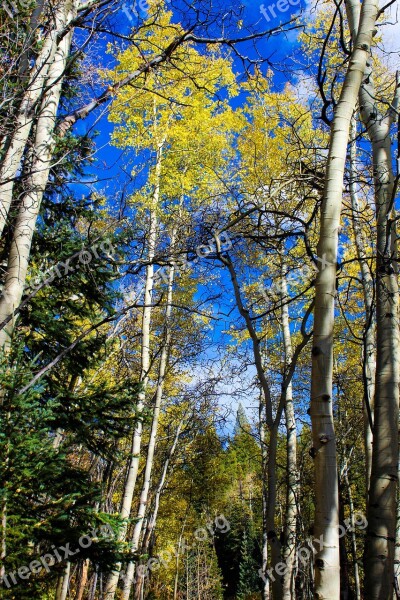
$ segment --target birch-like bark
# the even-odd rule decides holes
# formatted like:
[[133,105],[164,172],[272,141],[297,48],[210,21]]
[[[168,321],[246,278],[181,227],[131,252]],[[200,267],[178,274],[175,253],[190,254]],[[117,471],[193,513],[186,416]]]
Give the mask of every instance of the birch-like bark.
[[[0,300],[0,323],[12,315],[21,302],[28,269],[32,241],[43,195],[48,180],[54,144],[53,135],[62,87],[62,78],[70,51],[72,36],[72,31],[63,37],[55,52],[52,63],[49,68],[46,83],[48,90],[43,97],[37,122],[35,135],[34,146],[32,150],[33,159],[30,168],[31,174],[27,181],[28,190],[21,200],[13,230],[13,235],[8,260],[6,276],[2,296]],[[0,332],[0,348],[8,349],[10,345],[15,324],[13,317]],[[76,1],[70,0],[63,5],[65,12],[62,23],[68,22],[76,13]]]
[[277,488],[277,455],[278,445],[279,427],[281,419],[281,414],[269,432],[268,456],[267,473],[267,504],[266,525],[271,557],[270,563],[273,570],[271,587],[273,600],[281,600],[283,592],[282,581],[283,578],[276,572],[275,568],[281,561],[281,543],[275,529],[275,519]]
[[268,449],[266,439],[266,425],[264,415],[265,408],[264,406],[263,391],[260,392],[259,407],[259,432],[261,447],[262,475],[262,512],[263,520],[262,543],[262,563],[260,576],[262,576],[262,600],[269,600],[270,594],[270,583],[267,575],[268,569],[268,539],[267,516],[267,479]]
[[357,144],[356,140],[357,134],[357,122],[353,116],[351,131],[350,158],[350,191],[352,210],[352,223],[354,234],[358,261],[360,268],[366,317],[366,326],[364,332],[364,346],[363,367],[364,375],[363,379],[364,387],[364,442],[366,461],[366,497],[368,497],[369,484],[372,465],[372,443],[373,439],[372,428],[374,417],[375,387],[376,361],[375,335],[376,331],[374,316],[374,284],[367,258],[368,254],[368,245],[364,235],[362,225],[361,210],[357,188]]
[[315,553],[315,598],[319,600],[340,600],[340,582],[338,486],[336,444],[333,416],[333,339],[337,253],[345,166],[351,121],[355,108],[372,41],[378,10],[377,0],[363,0],[361,12],[360,25],[338,103],[333,117],[328,158],[325,179],[325,186],[321,212],[320,235],[317,250],[319,265],[315,287],[314,329],[312,355],[311,410],[313,445],[315,457],[315,508],[314,537],[321,542]]
[[55,596],[55,600],[66,600],[68,593],[70,575],[71,563],[68,561],[65,568],[64,573],[59,577]]
[[[396,240],[395,219],[392,215],[394,182],[390,130],[393,118],[392,110],[385,118],[378,114],[370,66],[368,66],[360,94],[360,108],[363,121],[367,128],[372,145],[375,188],[375,201],[377,216],[377,296],[376,300],[377,308],[376,326],[377,330],[377,354],[372,466],[368,509],[367,514],[368,522],[365,569],[366,581],[366,598],[372,600],[385,599],[392,595],[394,572],[394,559],[396,526],[398,450],[399,392],[399,353],[400,347],[399,324],[399,295],[396,263]],[[395,104],[398,104],[399,87]]]
[[[283,391],[285,398],[284,408],[285,414],[287,438],[287,496],[284,535],[283,558],[287,570],[283,576],[283,600],[295,600],[295,578],[296,556],[297,512],[297,506],[299,490],[299,478],[297,466],[297,431],[293,401],[292,380]],[[287,282],[283,273],[281,282],[282,288],[282,326],[285,368],[286,373],[293,358],[293,352],[289,318]]]
[[[132,537],[131,550],[134,553],[138,551],[140,538],[147,508],[157,439],[158,425],[163,395],[165,378],[171,342],[171,322],[173,291],[173,287],[175,272],[175,267],[172,265],[169,270],[168,280],[167,301],[165,316],[165,338],[161,353],[158,379],[155,396],[155,401],[146,462],[143,485],[141,492],[138,511]],[[134,576],[134,562],[132,561],[128,566],[123,589],[121,600],[129,600],[132,585]],[[171,240],[171,247],[174,248],[174,240]]]
[[142,549],[143,554],[146,554],[150,545],[150,541],[155,529],[157,521],[160,503],[160,498],[166,483],[166,478],[171,461],[176,451],[183,426],[186,417],[184,416],[179,422],[175,434],[173,442],[166,457],[161,474],[154,496],[154,503],[152,512],[147,522],[146,531],[143,538]]
[[16,116],[14,129],[11,139],[7,141],[7,151],[2,161],[0,171],[0,196],[1,200],[0,211],[0,236],[2,235],[7,219],[13,196],[14,181],[20,168],[22,158],[27,146],[28,139],[34,118],[35,107],[44,93],[45,88],[48,84],[49,69],[54,66],[54,62],[59,60],[56,56],[58,46],[63,44],[63,38],[60,43],[60,34],[70,37],[71,33],[65,33],[69,19],[71,0],[65,0],[59,3],[54,3],[54,19],[44,40],[43,45],[31,71],[25,93]]
[[[398,432],[399,410],[399,357],[400,345],[399,322],[399,299],[395,218],[393,211],[394,176],[392,165],[393,160],[390,130],[397,115],[400,102],[400,82],[396,80],[396,90],[393,103],[386,115],[380,114],[373,78],[372,58],[369,54],[359,94],[360,115],[372,144],[375,202],[377,223],[376,292],[376,376],[372,463],[367,514],[368,526],[365,544],[365,597],[369,600],[388,600],[393,594],[397,503],[399,440]],[[346,6],[354,35],[358,21],[358,7],[350,1]]]
[[397,513],[396,534],[395,549],[394,572],[394,583],[393,600],[397,600],[400,596],[400,445],[399,447],[398,475],[397,503]]
[[344,479],[347,491],[349,501],[350,523],[350,531],[351,547],[353,562],[354,577],[354,581],[356,600],[361,600],[361,587],[360,582],[359,567],[357,559],[357,542],[356,535],[355,514],[353,497],[349,479],[348,474],[348,469],[346,465],[344,475]]
[[[264,371],[259,338],[248,309],[244,305],[234,266],[230,257],[222,256],[218,250],[220,260],[228,269],[232,283],[236,302],[239,312],[245,322],[252,344],[255,365],[262,392],[264,403],[263,410],[260,411],[260,422],[265,412],[265,424],[268,431],[267,436],[263,432],[263,422],[260,423],[260,431],[262,446],[267,455],[262,454],[263,468],[266,479],[266,486],[263,490],[263,533],[262,568],[260,573],[263,583],[263,600],[269,600],[271,586],[274,600],[279,600],[282,596],[282,577],[276,573],[275,567],[281,560],[281,546],[280,541],[275,531],[275,517],[277,482],[276,471],[277,448],[279,428],[285,401],[285,394],[291,382],[299,354],[308,341],[309,337],[305,332],[305,326],[310,310],[306,311],[302,326],[302,333],[303,339],[297,347],[290,361],[288,372],[284,374],[284,380],[282,386],[285,393],[282,394],[274,418],[270,387]],[[271,578],[272,584],[270,587],[266,573],[266,567],[269,561],[267,539],[271,550],[271,563],[273,574]]]
[[[183,417],[178,424],[172,445],[169,450],[164,463],[161,474],[154,496],[153,505],[153,509],[146,523],[146,528],[141,547],[141,553],[147,556],[152,536],[156,527],[161,495],[165,485],[169,466],[174,455],[178,444],[185,417]],[[144,577],[142,573],[138,573],[135,588],[135,594],[144,588]],[[129,563],[128,569],[126,575],[127,579],[133,581],[134,573],[134,563]]]
[[[150,363],[150,329],[152,313],[152,300],[154,281],[154,266],[153,262],[156,250],[158,222],[157,213],[159,201],[163,143],[160,143],[157,150],[155,185],[150,216],[150,225],[148,241],[148,263],[146,271],[146,277],[143,303],[141,357],[141,368],[140,381],[142,388],[138,396],[136,411],[136,423],[133,435],[131,451],[120,511],[120,516],[123,521],[118,538],[120,542],[125,541],[128,527],[128,522],[131,512],[132,501],[138,472],[143,428],[143,412],[145,404],[147,383],[148,383]],[[110,573],[105,587],[104,600],[114,600],[115,593],[118,585],[119,575],[121,568],[121,563],[117,563],[114,570]]]

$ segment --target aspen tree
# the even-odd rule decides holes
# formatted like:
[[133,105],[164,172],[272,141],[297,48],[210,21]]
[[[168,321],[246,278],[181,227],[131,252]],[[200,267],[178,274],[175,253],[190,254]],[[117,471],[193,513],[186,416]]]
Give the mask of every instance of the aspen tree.
[[345,164],[351,123],[370,50],[379,6],[375,0],[366,0],[362,5],[359,29],[347,70],[340,97],[333,117],[325,179],[325,186],[321,211],[320,235],[317,250],[319,265],[315,288],[314,329],[312,355],[311,405],[312,430],[315,459],[315,503],[314,538],[321,542],[315,553],[315,598],[319,600],[339,600],[340,590],[338,478],[337,473],[336,443],[333,416],[333,333],[336,287],[336,269]]
[[[40,110],[35,129],[35,139],[31,150],[32,158],[31,173],[28,178],[28,190],[23,196],[19,203],[18,213],[14,224],[2,297],[0,299],[0,323],[10,316],[19,305],[23,294],[30,257],[32,241],[43,195],[49,174],[54,144],[53,135],[61,93],[63,77],[70,50],[72,38],[72,32],[68,32],[63,37],[54,52],[51,63],[48,68],[46,80],[47,91],[43,95]],[[77,14],[76,1],[69,0],[61,4],[63,11],[61,19],[63,27]],[[12,319],[0,332],[0,348],[9,348],[16,320]],[[13,144],[8,152],[13,152],[13,157],[11,162],[19,165],[20,158],[18,149],[26,144],[24,129],[28,129],[27,123],[18,134],[21,138],[18,145]],[[8,182],[2,195],[3,205],[3,211],[7,211],[7,204],[11,202],[13,182]],[[5,158],[5,168],[9,167]]]
[[[293,392],[291,380],[283,391],[285,397],[284,402],[287,442],[287,500],[285,520],[283,555],[283,560],[286,566],[286,571],[283,577],[283,600],[290,600],[295,598],[295,578],[296,556],[298,490],[299,486],[297,463],[297,431],[293,400]],[[282,327],[285,369],[285,373],[290,367],[293,356],[293,351],[290,328],[288,301],[288,291],[285,273],[282,273],[281,286],[282,295],[281,299],[282,307]]]
[[[137,416],[137,422],[134,430],[130,455],[127,468],[127,473],[120,510],[120,515],[123,520],[123,524],[119,532],[119,541],[125,541],[128,525],[128,520],[131,514],[131,507],[139,466],[143,428],[143,412],[145,405],[147,384],[149,379],[150,359],[150,330],[153,307],[152,302],[154,282],[154,262],[158,233],[158,208],[160,196],[160,181],[164,140],[158,142],[155,170],[155,182],[149,217],[150,222],[148,239],[146,276],[143,300],[142,325],[140,381],[142,388],[139,393],[136,410]],[[122,563],[117,563],[114,570],[109,575],[105,590],[105,600],[113,600],[117,587]]]
[[352,222],[358,261],[360,266],[362,285],[366,315],[366,322],[364,330],[364,354],[363,358],[364,366],[364,439],[366,459],[366,492],[368,496],[369,483],[372,465],[372,429],[374,412],[375,392],[375,379],[376,363],[375,340],[374,293],[374,284],[369,263],[367,259],[368,253],[368,245],[363,231],[359,195],[357,189],[357,173],[356,169],[357,159],[357,122],[354,116],[352,122],[350,152],[350,191],[352,214]]
[[[24,153],[34,120],[34,112],[37,102],[41,103],[49,78],[54,80],[55,70],[61,78],[65,68],[64,53],[68,54],[71,37],[68,27],[77,10],[77,0],[64,0],[49,7],[51,16],[48,23],[48,28],[39,53],[29,74],[29,79],[16,116],[12,134],[7,141],[7,150],[2,162],[0,170],[0,193],[1,197],[0,220],[0,236],[2,235],[7,219],[13,196],[14,182]],[[55,92],[54,100],[58,96],[60,92]],[[66,37],[70,42],[64,43]],[[52,67],[52,76],[49,72]],[[57,105],[56,110],[59,102],[55,100]],[[58,85],[61,87],[61,80]],[[57,53],[62,53],[58,57]]]
[[[396,232],[393,202],[394,179],[392,161],[391,127],[397,116],[400,103],[400,82],[396,80],[394,99],[386,114],[381,114],[374,83],[372,58],[369,52],[359,93],[360,115],[372,145],[375,201],[377,224],[376,290],[376,378],[372,460],[367,517],[368,525],[365,549],[365,591],[367,600],[387,600],[393,594],[397,503],[398,457],[399,385],[400,381],[399,362],[400,343],[399,320],[399,300],[396,240]],[[353,36],[363,26],[357,2],[348,1],[346,5]]]
[[[153,465],[157,439],[158,427],[163,392],[171,341],[171,323],[172,309],[173,289],[175,269],[172,265],[169,270],[168,279],[167,302],[165,317],[165,339],[162,346],[160,361],[158,378],[155,395],[155,401],[153,409],[152,423],[146,459],[146,463],[142,488],[139,501],[139,506],[134,527],[131,544],[131,551],[137,553],[148,503]],[[132,561],[128,566],[122,596],[122,600],[129,600],[134,572],[134,564]],[[172,232],[171,247],[173,251],[175,240],[176,232]]]

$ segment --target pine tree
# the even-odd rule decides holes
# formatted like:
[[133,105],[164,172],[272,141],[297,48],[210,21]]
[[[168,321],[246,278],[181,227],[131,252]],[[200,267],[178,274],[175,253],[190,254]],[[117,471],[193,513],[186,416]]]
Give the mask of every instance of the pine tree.
[[237,600],[248,600],[259,597],[260,583],[260,579],[258,575],[259,566],[259,562],[256,557],[256,540],[253,527],[250,521],[244,530],[240,551],[239,576],[239,581],[237,591]]

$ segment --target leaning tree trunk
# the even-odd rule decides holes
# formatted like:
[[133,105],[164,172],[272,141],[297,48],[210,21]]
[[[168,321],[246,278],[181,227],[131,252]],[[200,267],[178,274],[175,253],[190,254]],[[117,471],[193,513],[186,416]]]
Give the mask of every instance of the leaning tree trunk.
[[[156,249],[158,220],[157,213],[160,191],[160,183],[163,143],[160,143],[157,150],[156,171],[156,180],[150,215],[150,226],[148,242],[148,263],[146,271],[146,278],[143,303],[141,358],[141,370],[140,381],[142,388],[138,395],[138,400],[136,410],[136,417],[137,421],[134,431],[128,469],[119,516],[123,519],[123,524],[120,529],[118,539],[121,542],[125,541],[128,528],[128,522],[131,512],[132,501],[138,472],[143,428],[143,412],[145,404],[146,390],[149,376],[150,360],[150,328],[152,313],[152,300],[154,280],[154,266],[153,262]],[[110,574],[107,581],[104,596],[104,600],[113,600],[118,585],[121,563],[117,563],[114,570]]]
[[[284,533],[283,558],[287,568],[283,578],[283,600],[295,600],[295,579],[296,557],[297,511],[299,489],[299,478],[297,466],[297,433],[292,390],[292,380],[283,391],[285,398],[284,404],[287,438],[287,498]],[[282,326],[285,366],[285,374],[293,358],[293,352],[289,320],[289,312],[287,303],[288,295],[286,279],[282,273]]]
[[[165,485],[168,469],[171,461],[175,453],[179,440],[185,417],[183,417],[180,421],[177,428],[172,445],[169,450],[163,465],[162,472],[155,492],[153,509],[147,523],[146,528],[141,547],[141,552],[144,556],[148,554],[151,540],[154,533],[157,521],[161,495]],[[135,589],[135,594],[144,588],[144,577],[143,573],[138,573]],[[127,572],[127,577],[133,580],[134,570],[134,565],[132,569],[130,562],[131,573]]]
[[64,37],[70,38],[72,34],[68,31],[67,26],[72,18],[71,7],[71,0],[65,0],[59,3],[55,3],[53,14],[53,22],[49,24],[48,32],[43,41],[42,47],[29,75],[29,80],[15,119],[15,124],[11,136],[6,142],[7,150],[0,167],[0,195],[1,199],[0,214],[0,236],[2,235],[7,219],[13,196],[14,182],[19,170],[23,155],[27,148],[27,143],[35,116],[36,107],[48,86],[49,69],[56,68],[59,57],[56,56],[58,47],[64,44]]
[[319,265],[315,286],[314,328],[312,355],[311,401],[311,412],[313,444],[313,453],[315,457],[315,510],[314,535],[319,544],[315,556],[315,598],[319,600],[340,600],[340,583],[338,486],[336,444],[333,415],[333,338],[337,256],[344,176],[350,125],[370,50],[378,11],[377,0],[363,0],[361,12],[360,25],[339,100],[333,118],[325,179],[325,186],[321,212],[320,235],[317,250]]
[[372,447],[373,438],[372,431],[374,416],[376,361],[375,334],[374,305],[374,283],[367,255],[368,245],[363,231],[360,202],[357,187],[358,176],[356,167],[357,163],[357,122],[354,116],[352,122],[350,153],[350,191],[352,211],[352,222],[358,261],[360,267],[366,317],[366,323],[364,334],[363,376],[364,392],[364,441],[366,461],[366,497],[368,497],[369,486],[372,464]]
[[[32,163],[29,167],[31,174],[27,179],[27,184],[28,189],[20,201],[16,220],[13,226],[13,234],[8,259],[7,269],[3,292],[0,302],[0,323],[11,316],[19,305],[23,294],[29,262],[32,241],[43,195],[48,180],[54,144],[53,135],[61,92],[62,80],[70,50],[72,37],[72,31],[62,38],[49,69],[46,84],[48,90],[43,97],[37,122],[34,144],[31,152],[32,156]],[[10,345],[15,323],[13,318],[0,331],[0,348],[7,349]],[[65,12],[63,22],[68,22],[76,12],[75,2],[69,2],[65,5]]]
[[[261,340],[254,326],[248,310],[243,303],[240,287],[231,258],[223,256],[219,251],[220,260],[228,268],[233,287],[236,303],[240,314],[244,320],[251,340],[255,365],[262,392],[261,402],[264,402],[264,409],[265,425],[267,430],[263,443],[264,450],[266,454],[263,459],[264,476],[266,480],[263,498],[263,548],[262,567],[260,575],[263,581],[263,600],[269,600],[271,587],[274,600],[280,600],[282,593],[281,577],[276,573],[274,568],[280,561],[280,553],[281,549],[280,542],[275,530],[275,517],[277,480],[276,473],[276,462],[279,427],[283,410],[283,403],[281,399],[274,419],[271,391],[264,369],[260,345]],[[270,586],[266,573],[269,561],[273,570],[272,585]],[[271,550],[271,560],[268,559],[268,543]],[[260,427],[264,426],[261,422]]]
[[[245,322],[252,344],[254,360],[261,389],[259,430],[262,448],[263,486],[263,531],[262,564],[259,574],[263,582],[262,593],[263,600],[269,600],[271,588],[273,600],[281,600],[283,591],[282,584],[282,576],[277,573],[275,568],[281,559],[281,544],[275,530],[275,517],[277,486],[277,452],[279,429],[287,392],[290,387],[297,361],[301,351],[310,339],[310,335],[305,333],[306,323],[311,309],[307,310],[301,327],[302,339],[288,362],[286,371],[283,375],[282,394],[274,417],[270,387],[264,371],[259,338],[249,311],[243,303],[242,297],[234,266],[229,256],[222,256],[220,251],[217,251],[221,262],[228,268],[232,283],[236,302],[239,312]],[[268,569],[268,562],[270,562],[271,579],[272,585],[269,584]],[[271,549],[271,560],[268,559],[268,543]]]
[[[167,297],[167,303],[165,317],[165,337],[160,358],[159,373],[156,391],[154,408],[146,461],[143,484],[139,502],[139,506],[133,533],[131,545],[131,552],[136,553],[139,548],[139,543],[148,502],[157,438],[158,429],[158,425],[163,395],[165,378],[170,348],[171,338],[171,324],[172,306],[173,288],[175,269],[172,265],[169,270],[169,275]],[[129,600],[134,574],[134,561],[128,564],[121,600]],[[171,245],[173,249],[174,242],[172,238]]]

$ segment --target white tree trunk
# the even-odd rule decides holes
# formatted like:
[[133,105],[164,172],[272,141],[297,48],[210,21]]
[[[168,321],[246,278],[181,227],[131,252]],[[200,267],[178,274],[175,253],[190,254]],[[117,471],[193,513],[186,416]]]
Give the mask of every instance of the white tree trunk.
[[[184,420],[184,416],[178,424],[173,443],[164,462],[162,472],[154,496],[154,505],[153,510],[148,520],[141,548],[142,554],[147,554],[152,536],[156,526],[160,502],[160,497],[165,485],[169,465],[177,447]],[[123,594],[127,594],[127,589],[129,586],[129,591],[131,590],[134,577],[135,567],[134,563],[129,563],[127,571],[125,575],[125,581]],[[141,590],[143,586],[143,576],[139,573],[136,585]]]
[[366,579],[366,598],[371,600],[386,599],[392,596],[394,576],[394,560],[396,527],[398,452],[399,392],[399,351],[400,347],[399,324],[399,296],[396,261],[396,234],[395,221],[392,216],[392,200],[394,180],[392,168],[392,153],[390,131],[393,116],[390,111],[386,118],[379,115],[376,103],[371,69],[368,65],[360,94],[361,115],[372,143],[375,187],[375,201],[377,216],[377,292],[376,296],[377,312],[376,324],[377,334],[377,353],[372,465],[368,511],[368,522],[365,569]]
[[[20,105],[11,139],[7,141],[7,151],[2,161],[0,172],[0,195],[1,199],[0,212],[0,235],[1,237],[7,219],[13,195],[14,181],[20,168],[22,158],[27,146],[27,142],[34,118],[34,109],[48,84],[49,69],[58,66],[54,64],[60,59],[56,57],[57,47],[63,45],[63,39],[59,44],[59,38],[69,22],[71,0],[64,0],[59,3],[54,3],[54,19],[44,40],[42,48],[30,73],[26,91]],[[71,32],[65,35],[71,38]]]
[[[400,85],[397,81],[394,102],[386,115],[380,115],[373,80],[372,58],[368,58],[359,94],[360,114],[372,144],[375,201],[377,221],[376,296],[377,315],[376,321],[377,340],[376,345],[376,374],[372,464],[367,515],[368,525],[365,547],[365,597],[369,600],[389,600],[393,594],[398,481],[398,457],[399,385],[400,381],[399,362],[400,337],[399,332],[399,297],[397,265],[397,247],[395,220],[393,213],[393,200],[394,178],[392,166],[393,157],[390,135],[390,128],[396,116],[400,102]],[[353,33],[357,30],[358,16],[358,6],[349,2],[347,9]]]
[[357,122],[354,116],[352,120],[350,155],[350,192],[352,208],[352,221],[358,260],[360,267],[366,317],[366,326],[364,334],[364,355],[363,359],[364,379],[364,441],[366,461],[366,493],[368,497],[369,484],[372,465],[372,443],[373,439],[371,423],[374,417],[375,385],[376,362],[374,306],[374,284],[370,267],[367,260],[368,252],[368,245],[362,227],[361,210],[357,188],[357,182],[358,176],[356,167],[357,161]]
[[262,564],[261,568],[262,584],[262,600],[269,600],[270,596],[270,584],[268,576],[267,578],[268,564],[268,540],[267,517],[267,475],[268,453],[268,449],[266,441],[266,425],[264,415],[264,405],[263,392],[260,390],[259,409],[259,431],[261,447],[262,475],[262,510],[263,522],[262,545]]
[[319,600],[340,600],[340,583],[338,485],[335,435],[332,404],[333,398],[333,337],[337,255],[344,176],[350,125],[370,50],[378,11],[377,0],[363,0],[361,12],[360,25],[341,93],[335,112],[332,124],[328,159],[325,180],[325,187],[321,213],[320,236],[317,250],[319,266],[315,287],[314,330],[312,355],[311,409],[313,444],[315,459],[315,496],[316,500],[314,530],[314,538],[321,542],[316,549],[315,562],[315,598]]
[[60,575],[58,581],[55,597],[55,600],[66,600],[68,593],[70,575],[71,563],[67,562],[63,575]]
[[[297,466],[297,431],[293,401],[292,386],[291,380],[284,391],[285,397],[285,402],[284,406],[286,423],[287,439],[287,500],[285,520],[284,542],[283,551],[283,560],[287,566],[287,570],[283,577],[283,600],[295,600],[295,578],[296,556],[297,512],[297,508],[299,489],[299,478]],[[293,351],[291,339],[289,316],[289,312],[287,302],[288,295],[286,279],[283,273],[282,280],[282,326],[285,366],[285,372],[286,372],[293,358]]]
[[[46,83],[49,89],[42,99],[32,152],[33,157],[30,176],[28,180],[28,190],[20,202],[15,224],[8,260],[7,271],[2,296],[0,300],[0,322],[11,316],[19,305],[23,294],[29,262],[32,241],[43,195],[48,179],[52,156],[54,142],[53,135],[61,92],[62,80],[71,46],[72,32],[64,36],[57,48],[48,72]],[[0,348],[7,349],[10,345],[16,319],[12,318],[0,332]],[[76,3],[71,1],[64,5],[66,13],[62,22],[67,22],[76,12]]]
[[[156,249],[158,221],[157,212],[159,202],[162,155],[163,144],[160,144],[157,151],[156,172],[156,180],[150,216],[150,225],[148,243],[148,265],[146,271],[146,279],[143,300],[144,304],[142,320],[141,369],[140,381],[142,388],[138,396],[136,411],[137,422],[134,431],[128,469],[120,511],[120,517],[125,521],[119,532],[119,541],[125,541],[128,527],[128,520],[130,516],[133,496],[138,472],[143,428],[143,412],[145,404],[147,383],[148,383],[150,363],[150,329],[152,313],[152,300],[154,281],[154,268],[153,261]],[[121,563],[118,563],[115,568],[110,574],[107,581],[104,596],[105,600],[113,600],[118,584]]]
[[[167,298],[167,304],[165,318],[165,339],[163,343],[160,360],[158,381],[155,396],[155,401],[146,462],[143,484],[140,497],[139,506],[133,533],[131,545],[131,552],[137,552],[148,502],[153,465],[157,439],[159,417],[163,395],[165,378],[169,354],[171,339],[171,324],[173,288],[175,269],[172,265],[169,270]],[[133,581],[134,571],[134,562],[132,561],[128,566],[121,600],[129,600],[130,593]],[[173,239],[170,247],[174,246]]]

